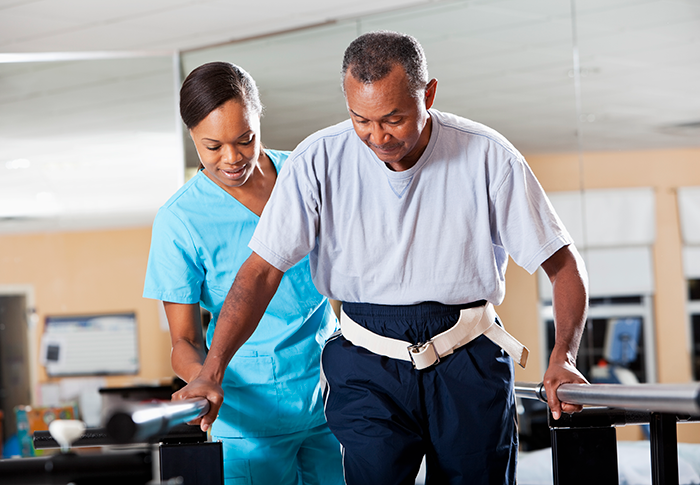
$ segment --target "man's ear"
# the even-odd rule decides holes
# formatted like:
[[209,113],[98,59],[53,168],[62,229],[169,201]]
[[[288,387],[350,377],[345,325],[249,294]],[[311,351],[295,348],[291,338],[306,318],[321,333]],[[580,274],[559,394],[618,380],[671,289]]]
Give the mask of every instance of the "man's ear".
[[430,109],[434,102],[436,94],[437,84],[437,79],[432,79],[427,85],[425,92],[425,103],[426,109]]

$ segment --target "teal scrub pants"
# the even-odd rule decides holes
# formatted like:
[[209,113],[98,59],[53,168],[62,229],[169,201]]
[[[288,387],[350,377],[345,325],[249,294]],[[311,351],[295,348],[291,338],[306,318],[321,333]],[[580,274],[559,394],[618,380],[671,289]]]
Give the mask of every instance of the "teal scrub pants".
[[289,434],[267,437],[245,438],[235,438],[212,436],[212,440],[221,440],[223,444],[225,485],[332,485],[344,483],[340,447],[338,442],[325,424],[312,429]]

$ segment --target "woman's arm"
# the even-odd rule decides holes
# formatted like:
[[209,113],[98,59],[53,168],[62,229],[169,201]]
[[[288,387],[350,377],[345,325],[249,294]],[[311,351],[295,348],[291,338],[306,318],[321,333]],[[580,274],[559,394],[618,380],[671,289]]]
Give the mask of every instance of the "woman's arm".
[[169,326],[172,346],[171,355],[171,365],[176,374],[188,383],[198,375],[206,356],[205,345],[202,332],[201,314],[199,304],[183,304],[163,301],[163,303]]

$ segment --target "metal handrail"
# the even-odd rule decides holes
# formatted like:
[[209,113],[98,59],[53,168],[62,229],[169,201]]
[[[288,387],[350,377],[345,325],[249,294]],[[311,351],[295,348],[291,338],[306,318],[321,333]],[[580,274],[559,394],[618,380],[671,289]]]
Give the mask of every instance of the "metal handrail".
[[164,434],[171,428],[179,424],[193,420],[206,414],[209,410],[209,402],[205,399],[187,399],[185,400],[133,405],[127,405],[112,411],[106,421],[105,427],[109,435],[118,443],[129,443],[142,442],[153,436]]
[[[631,385],[609,384],[563,384],[557,390],[557,397],[563,402],[580,405],[603,406],[615,408],[674,414],[700,415],[700,382],[690,384],[639,384]],[[522,398],[537,399],[546,403],[547,399],[543,383],[515,382],[515,389],[516,395]]]

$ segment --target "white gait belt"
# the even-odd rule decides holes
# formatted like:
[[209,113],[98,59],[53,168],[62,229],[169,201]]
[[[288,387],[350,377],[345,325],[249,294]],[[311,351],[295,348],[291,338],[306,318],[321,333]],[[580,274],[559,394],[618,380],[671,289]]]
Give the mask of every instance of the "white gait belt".
[[487,303],[483,306],[470,308],[461,310],[458,322],[451,328],[435,336],[425,343],[413,344],[409,342],[379,335],[363,327],[354,321],[341,309],[340,325],[343,336],[355,346],[362,347],[376,354],[396,359],[412,362],[415,369],[422,370],[440,362],[440,358],[448,355],[483,334],[510,355],[521,367],[525,368],[529,353],[528,349],[496,322],[496,313],[491,303]]

